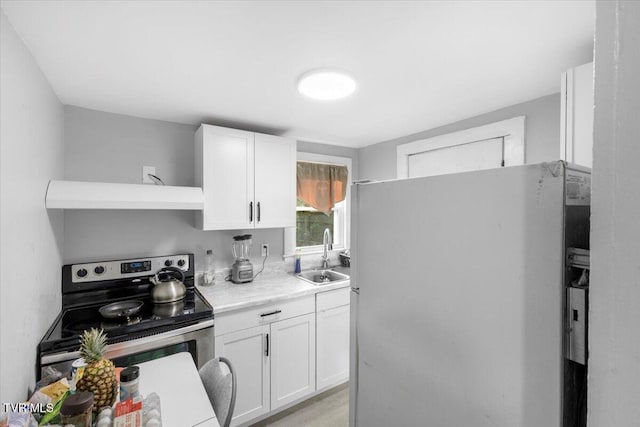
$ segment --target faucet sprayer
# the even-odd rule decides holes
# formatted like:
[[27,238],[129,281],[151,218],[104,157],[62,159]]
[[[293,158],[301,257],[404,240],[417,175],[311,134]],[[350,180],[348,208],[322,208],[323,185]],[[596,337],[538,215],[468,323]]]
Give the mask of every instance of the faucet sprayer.
[[329,228],[325,228],[323,236],[323,252],[322,259],[323,257],[322,265],[322,269],[327,269],[329,268],[328,259],[328,250],[332,250],[331,235]]

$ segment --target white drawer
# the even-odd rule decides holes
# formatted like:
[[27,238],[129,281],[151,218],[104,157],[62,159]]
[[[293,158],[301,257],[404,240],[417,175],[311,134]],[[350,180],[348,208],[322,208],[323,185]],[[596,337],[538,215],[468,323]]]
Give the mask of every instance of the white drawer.
[[318,312],[332,308],[350,304],[350,287],[343,288],[319,293],[316,294],[316,309]]
[[249,328],[262,325],[269,324],[273,322],[314,312],[315,306],[314,295],[309,295],[304,297],[267,304],[240,310],[223,313],[215,316],[214,320],[215,324],[215,334],[216,336]]

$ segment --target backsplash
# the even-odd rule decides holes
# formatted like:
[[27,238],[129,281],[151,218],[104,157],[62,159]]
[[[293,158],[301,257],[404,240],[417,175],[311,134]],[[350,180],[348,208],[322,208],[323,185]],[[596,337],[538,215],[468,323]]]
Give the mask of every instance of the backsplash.
[[[313,253],[311,254],[305,254],[301,256],[301,267],[302,271],[307,270],[321,268],[322,264],[322,253]],[[290,273],[294,271],[295,261],[295,255],[284,256],[285,271]],[[329,251],[328,256],[329,266],[336,266],[340,265],[339,252],[341,251]]]
[[[280,261],[266,262],[263,271],[259,276],[270,276],[275,275],[290,274],[294,272],[294,264],[295,256],[286,256],[284,261]],[[303,271],[320,268],[322,264],[322,254],[309,254],[301,256],[301,267]],[[231,272],[231,267],[216,267],[215,272],[215,284],[224,282]],[[329,265],[332,267],[340,265],[339,251],[331,251],[329,254]],[[202,287],[204,280],[204,271],[198,268],[202,264],[196,263],[196,283]],[[251,258],[253,265],[254,275],[262,269],[262,259]]]

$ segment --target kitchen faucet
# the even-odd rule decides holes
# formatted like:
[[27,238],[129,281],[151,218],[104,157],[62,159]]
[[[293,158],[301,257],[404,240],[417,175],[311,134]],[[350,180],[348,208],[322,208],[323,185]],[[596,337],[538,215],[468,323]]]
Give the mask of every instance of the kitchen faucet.
[[323,252],[322,259],[323,257],[322,265],[322,269],[327,269],[329,268],[328,257],[328,250],[332,250],[331,237],[331,233],[329,229],[330,228],[325,228],[323,236]]

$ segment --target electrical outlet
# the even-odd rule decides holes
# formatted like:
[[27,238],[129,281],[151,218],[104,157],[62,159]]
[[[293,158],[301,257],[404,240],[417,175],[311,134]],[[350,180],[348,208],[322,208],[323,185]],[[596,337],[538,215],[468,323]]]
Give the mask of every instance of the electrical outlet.
[[142,169],[142,183],[147,184],[154,184],[154,182],[149,176],[149,174],[155,175],[156,174],[156,170],[155,166],[143,166]]
[[265,243],[264,242],[261,246],[261,256],[264,257],[268,256],[269,252],[269,245]]

